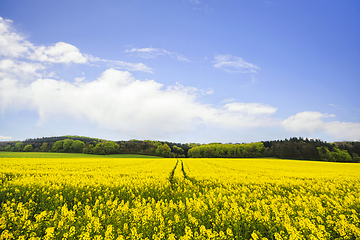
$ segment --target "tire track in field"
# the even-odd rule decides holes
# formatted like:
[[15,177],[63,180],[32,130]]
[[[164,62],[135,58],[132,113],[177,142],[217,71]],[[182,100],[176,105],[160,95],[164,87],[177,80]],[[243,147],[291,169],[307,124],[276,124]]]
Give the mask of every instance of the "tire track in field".
[[[194,177],[187,175],[190,170],[187,165],[182,159],[178,159],[174,167],[170,173],[169,176],[170,187],[173,192],[174,196],[175,195],[184,201],[188,198],[192,198],[194,195],[199,196],[204,194],[211,189],[223,187],[221,183],[215,182],[211,179],[197,179]],[[187,166],[188,171],[184,170]]]
[[177,159],[177,161],[174,167],[171,171],[169,175],[169,179],[170,185],[173,190],[175,182],[174,176],[175,172],[175,171],[178,165],[179,161],[179,159]]
[[[199,182],[194,178],[189,176],[185,170],[184,164],[183,160],[179,159],[177,159],[177,161],[174,167],[171,171],[168,179],[170,183],[172,190],[175,186],[175,185],[186,179],[187,180],[188,180],[194,184],[196,184]],[[176,178],[175,174],[175,170],[176,171],[179,166],[181,169],[181,174],[183,177],[184,178],[177,176]]]
[[195,178],[189,177],[186,172],[184,166],[184,162],[181,160],[180,159],[181,163],[181,170],[184,177],[184,179],[186,179],[190,181],[194,184],[197,184],[198,182]]

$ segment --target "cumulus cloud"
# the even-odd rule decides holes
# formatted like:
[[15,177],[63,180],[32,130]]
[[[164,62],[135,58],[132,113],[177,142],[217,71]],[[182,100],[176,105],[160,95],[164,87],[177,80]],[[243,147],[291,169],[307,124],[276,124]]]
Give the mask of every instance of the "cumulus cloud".
[[[77,47],[68,43],[63,42],[59,42],[51,46],[37,46],[31,43],[13,29],[11,25],[12,21],[0,17],[0,57],[13,60],[13,63],[21,65],[33,74],[37,71],[45,69],[45,67],[38,64],[52,64],[56,63],[75,64],[89,64],[95,62],[105,62],[110,63],[116,66],[120,69],[124,69],[130,71],[138,71],[151,72],[152,69],[141,63],[129,63],[121,61],[117,61],[102,59],[81,53]],[[20,63],[23,59],[27,59],[27,63]],[[23,58],[20,61],[19,58]],[[6,63],[10,65],[10,62]],[[39,72],[35,73],[39,75]]]
[[240,57],[233,56],[229,54],[225,55],[215,55],[215,58],[214,63],[215,61],[214,67],[222,69],[227,72],[232,73],[256,73],[256,71],[261,69],[253,64],[252,64],[245,61]]
[[67,43],[61,42],[57,43],[53,46],[46,47],[44,46],[36,46],[31,43],[13,29],[11,25],[12,21],[0,17],[0,56],[13,58],[17,58],[21,57],[36,61],[44,62],[59,63],[86,63],[88,59],[80,53],[79,49],[72,45]]
[[13,138],[10,136],[4,136],[0,135],[0,140],[9,140]]
[[10,20],[4,19],[0,17],[0,56],[11,57],[20,57],[26,55],[29,49],[32,45],[23,37],[14,30],[11,25],[12,21]]
[[334,117],[334,115],[330,115],[324,114],[317,112],[312,112],[306,111],[308,112],[302,112],[295,115],[291,116],[283,121],[282,123],[286,130],[291,132],[295,132],[299,133],[304,132],[313,132],[322,128],[324,124],[324,123],[321,119],[325,117]]
[[85,77],[76,77],[78,78],[74,78],[74,80],[76,83],[80,83],[84,81],[85,79]]
[[58,63],[83,63],[83,64],[88,62],[88,57],[85,56],[81,53],[80,53],[79,49],[72,45],[67,43],[62,42],[58,42],[54,46],[44,47],[46,46],[33,47],[33,52],[30,56],[30,59],[37,61],[43,62]]
[[335,115],[331,114],[325,114],[317,112],[301,112],[286,119],[282,121],[282,125],[284,126],[287,131],[297,133],[311,133],[319,131],[324,131],[325,133],[334,137],[337,139],[346,140],[353,140],[360,139],[360,123],[344,122],[335,121],[325,122],[321,119],[335,117]]
[[0,60],[0,78],[12,78],[24,80],[31,80],[42,76],[42,73],[45,68],[42,64],[36,63],[31,63],[20,61],[8,59],[3,59],[5,60]]
[[342,140],[353,140],[355,141],[360,139],[360,123],[346,122],[332,121],[334,122],[328,122],[324,124],[324,130],[330,135]]
[[224,107],[228,110],[234,112],[240,112],[249,115],[259,115],[264,114],[268,115],[273,114],[275,113],[277,109],[268,105],[265,105],[257,103],[243,103],[233,102],[231,103],[226,103]]
[[51,79],[39,79],[29,84],[24,85],[12,79],[5,79],[0,82],[0,106],[3,111],[9,108],[14,109],[28,109],[37,111],[40,124],[56,117],[68,117],[78,119],[87,119],[103,127],[113,130],[119,130],[125,133],[142,137],[163,135],[169,133],[177,133],[191,130],[199,124],[214,125],[221,128],[226,127],[244,128],[268,125],[268,117],[276,112],[276,108],[258,103],[245,103],[233,102],[217,107],[200,103],[196,100],[203,94],[203,91],[195,88],[182,86],[178,84],[167,87],[153,80],[140,81],[135,79],[131,73],[114,69],[108,69],[102,73],[100,77],[93,81],[85,82],[78,78],[75,83]]
[[[10,109],[14,111],[29,110],[36,111],[39,116],[39,125],[53,118],[65,117],[75,119],[85,119],[107,129],[120,131],[130,136],[154,138],[168,134],[188,132],[202,125],[225,129],[235,130],[262,127],[283,126],[288,132],[299,133],[312,133],[318,131],[322,131],[338,139],[354,140],[360,138],[360,123],[331,121],[325,122],[324,119],[331,119],[334,115],[315,112],[301,112],[284,120],[280,120],[272,117],[276,112],[277,108],[261,103],[250,103],[238,102],[233,99],[226,99],[218,106],[201,103],[198,98],[207,94],[212,94],[212,90],[208,91],[176,84],[172,86],[166,86],[153,80],[142,81],[135,79],[129,71],[153,72],[151,68],[141,63],[131,63],[102,59],[81,53],[79,49],[72,45],[64,42],[60,42],[50,46],[36,46],[28,41],[11,27],[11,21],[0,18],[0,109],[3,113]],[[63,80],[54,79],[54,72],[47,73],[49,67],[58,64],[87,64],[93,67],[94,63],[99,64],[111,65],[96,79],[74,78],[72,82]],[[261,68],[246,62],[242,58],[229,55],[216,55],[214,67],[219,68],[231,73],[254,73]],[[190,61],[179,54],[156,48],[134,48],[126,51],[144,58],[154,58],[160,56],[168,56],[181,61]],[[0,136],[1,141],[12,137]]]
[[235,129],[249,128],[258,127],[263,127],[276,126],[279,120],[269,117],[277,111],[277,109],[268,105],[263,104],[259,103],[252,103],[230,102],[232,103],[227,103],[222,106],[218,108],[210,108],[204,109],[202,119],[203,117],[205,125],[218,125],[222,126],[226,128]]
[[170,52],[164,49],[156,48],[133,48],[130,50],[126,50],[126,52],[135,54],[139,57],[144,58],[156,58],[159,56],[169,56],[177,60],[185,62],[189,62],[191,61],[180,54],[179,54],[175,52]]

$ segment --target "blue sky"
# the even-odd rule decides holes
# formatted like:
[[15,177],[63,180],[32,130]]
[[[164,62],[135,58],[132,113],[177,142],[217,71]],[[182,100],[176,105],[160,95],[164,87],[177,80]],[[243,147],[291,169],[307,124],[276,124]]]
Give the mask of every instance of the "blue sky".
[[117,140],[140,139],[162,140],[176,142],[249,142],[287,138],[297,136],[322,139],[329,142],[345,140],[360,140],[360,3],[354,0],[344,1],[299,1],[231,0],[115,1],[48,1],[2,0],[0,7],[0,140],[19,140],[45,136],[78,135]]

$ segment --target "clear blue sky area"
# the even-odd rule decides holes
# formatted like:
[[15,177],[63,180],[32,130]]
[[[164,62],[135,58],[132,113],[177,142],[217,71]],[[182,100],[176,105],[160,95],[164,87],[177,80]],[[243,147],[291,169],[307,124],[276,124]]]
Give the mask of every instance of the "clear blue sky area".
[[116,140],[140,139],[163,140],[175,142],[249,142],[296,137],[319,138],[325,141],[360,140],[360,2],[356,0],[338,1],[225,0],[121,1],[49,1],[1,0],[0,8],[0,140],[22,140],[35,137],[69,135],[78,135]]

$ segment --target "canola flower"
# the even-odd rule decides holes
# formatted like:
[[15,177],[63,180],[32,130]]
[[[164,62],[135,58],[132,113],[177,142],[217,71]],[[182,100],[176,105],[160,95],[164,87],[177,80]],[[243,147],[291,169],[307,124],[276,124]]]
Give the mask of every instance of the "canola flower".
[[360,164],[334,163],[269,159],[189,159],[103,158],[99,157],[75,158],[0,158],[0,239],[173,239],[306,239],[360,239]]

